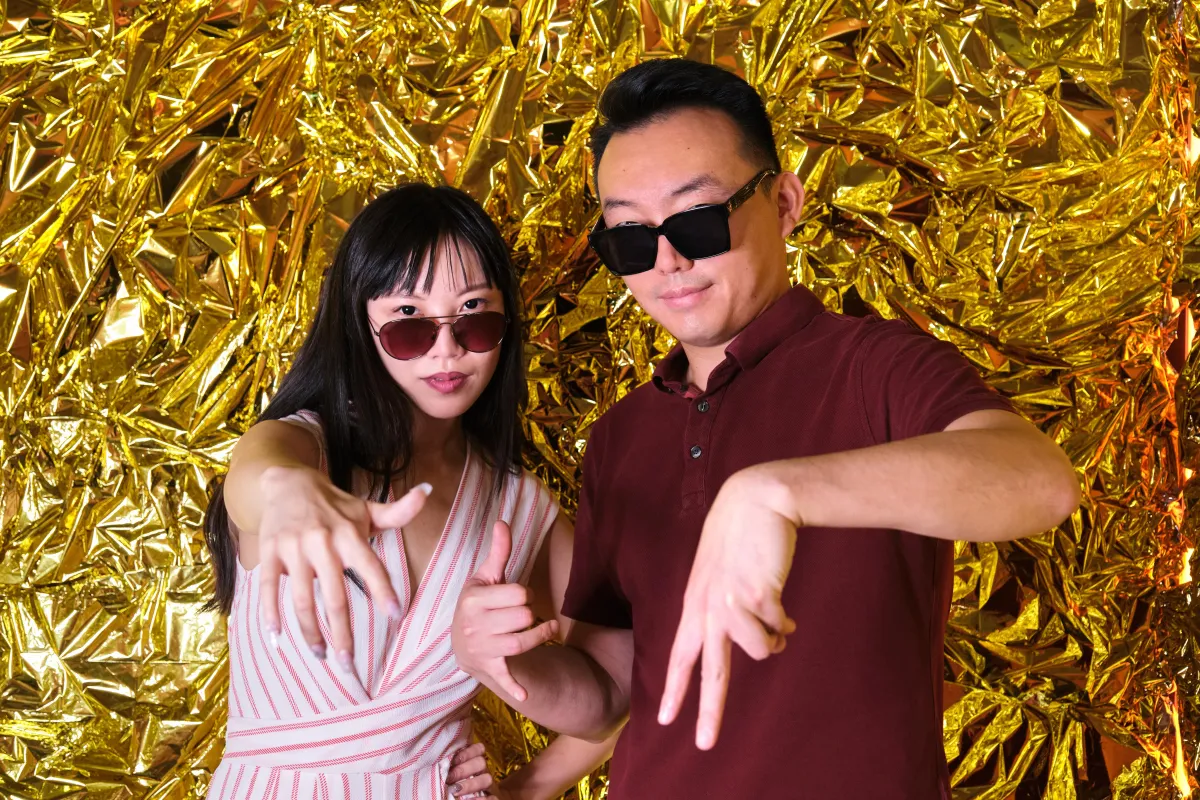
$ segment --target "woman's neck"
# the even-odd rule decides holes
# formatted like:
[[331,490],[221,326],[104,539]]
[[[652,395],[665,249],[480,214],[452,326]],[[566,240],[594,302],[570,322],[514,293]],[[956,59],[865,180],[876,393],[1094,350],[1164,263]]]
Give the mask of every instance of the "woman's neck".
[[466,455],[466,440],[462,425],[461,418],[437,419],[427,416],[418,409],[414,409],[413,435],[411,455],[410,474],[423,481],[422,475],[432,475],[448,470],[453,473],[460,470]]

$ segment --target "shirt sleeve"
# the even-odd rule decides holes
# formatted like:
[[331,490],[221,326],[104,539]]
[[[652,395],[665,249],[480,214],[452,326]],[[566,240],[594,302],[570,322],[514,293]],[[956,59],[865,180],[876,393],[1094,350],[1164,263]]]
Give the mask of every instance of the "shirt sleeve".
[[574,535],[573,559],[562,611],[565,616],[582,622],[611,628],[632,629],[632,615],[630,605],[617,583],[613,567],[615,544],[615,532],[607,529],[602,518],[604,505],[601,499],[604,485],[602,464],[603,456],[601,424],[597,423],[593,430],[584,459],[583,482]]
[[942,431],[958,418],[975,411],[991,409],[1015,412],[1011,403],[984,382],[977,369],[955,347],[901,321],[878,321],[869,325],[861,351],[860,372],[863,405],[869,430],[877,443],[894,441]]

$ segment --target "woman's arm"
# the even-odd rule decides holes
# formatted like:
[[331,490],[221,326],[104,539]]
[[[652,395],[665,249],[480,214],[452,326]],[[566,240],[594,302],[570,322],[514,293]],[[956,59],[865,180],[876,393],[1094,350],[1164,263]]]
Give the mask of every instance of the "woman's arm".
[[253,426],[234,447],[224,493],[227,512],[238,533],[239,557],[247,570],[259,566],[261,609],[267,630],[275,637],[280,630],[278,587],[281,574],[289,575],[294,608],[305,641],[318,657],[325,658],[325,642],[317,621],[312,580],[317,579],[330,623],[331,643],[342,665],[352,664],[353,644],[343,572],[350,567],[365,581],[374,599],[398,617],[399,604],[384,567],[368,543],[372,531],[404,526],[419,512],[427,496],[427,486],[418,487],[393,503],[382,504],[365,501],[335,487],[320,467],[320,445],[315,436],[300,426],[280,421],[264,421]]
[[320,472],[320,448],[314,436],[297,425],[274,420],[256,423],[239,440],[233,450],[224,487],[225,504],[230,518],[238,529],[239,553],[244,568],[251,569],[259,563],[258,534],[267,500],[262,489],[264,476],[281,473],[311,484],[328,483],[328,479]]
[[[547,800],[561,796],[565,791],[605,762],[611,756],[620,732],[619,728],[604,741],[592,742],[564,735],[558,737],[526,766],[504,780],[500,788],[515,800]],[[543,619],[558,619],[558,641],[565,641],[575,621],[562,615],[561,611],[569,578],[573,551],[573,526],[564,514],[560,513],[538,554],[530,580],[531,604],[537,616]]]

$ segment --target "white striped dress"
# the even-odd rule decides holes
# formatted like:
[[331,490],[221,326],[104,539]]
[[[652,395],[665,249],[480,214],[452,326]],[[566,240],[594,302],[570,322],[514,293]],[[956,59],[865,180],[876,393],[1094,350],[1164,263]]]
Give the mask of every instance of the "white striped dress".
[[[346,673],[334,659],[316,659],[301,636],[286,575],[281,581],[278,597],[282,614],[278,650],[271,646],[261,617],[257,570],[238,569],[238,582],[228,625],[230,680],[226,751],[208,789],[208,800],[443,800],[450,797],[446,783],[451,756],[470,741],[470,704],[480,684],[458,668],[451,649],[451,623],[459,592],[490,549],[491,529],[496,520],[506,520],[512,528],[513,550],[505,573],[509,581],[527,583],[537,553],[558,511],[556,503],[544,485],[528,472],[512,476],[499,498],[492,493],[492,473],[474,453],[469,452],[454,502],[434,554],[418,587],[411,587],[401,532],[392,529],[377,536],[372,545],[390,575],[404,618],[395,621],[364,592],[346,580],[354,645],[355,674]],[[320,422],[314,413],[302,412],[284,420],[309,429],[325,449]],[[328,641],[329,625],[317,591],[318,619]]]

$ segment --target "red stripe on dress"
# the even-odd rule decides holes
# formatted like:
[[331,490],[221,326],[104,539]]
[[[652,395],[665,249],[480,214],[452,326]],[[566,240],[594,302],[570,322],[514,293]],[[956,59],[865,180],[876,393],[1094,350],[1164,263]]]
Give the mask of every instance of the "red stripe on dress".
[[[474,521],[479,499],[483,486],[483,480],[477,480],[471,506],[463,526],[462,533],[458,538],[451,564],[446,572],[431,609],[425,620],[425,624],[419,642],[424,642],[427,638],[441,602],[444,598],[450,583],[456,576],[456,568],[463,551],[463,545]],[[465,582],[465,578],[456,582],[460,585]]]
[[[349,693],[340,679],[330,666],[327,660],[322,660],[321,663],[327,675],[346,700],[352,704],[357,704],[353,696]],[[318,627],[327,642],[332,646],[332,637],[328,627],[325,623],[320,614],[317,614]]]
[[[300,744],[258,748],[258,750],[247,750],[226,754],[226,758],[251,758],[259,756],[269,756],[301,750],[310,750],[314,747],[335,747],[396,732],[401,729],[460,708],[471,697],[467,694],[419,715],[375,729],[324,740],[299,742]],[[350,764],[405,749],[426,735],[427,729],[421,729],[416,735],[374,750],[321,760],[308,760],[282,765],[282,769],[295,770],[310,770]],[[403,766],[411,765],[428,750],[428,744]]]
[[282,630],[287,640],[291,645],[295,651],[299,660],[311,679],[313,684],[317,689],[329,707],[330,712],[336,710],[336,706],[325,691],[317,677],[309,665],[308,661],[298,646],[290,628],[287,622],[287,615],[281,615]]
[[393,687],[407,677],[414,668],[422,663],[445,639],[451,633],[448,628],[436,639],[428,644],[424,650],[407,665],[403,671],[396,676],[392,683]]
[[236,800],[237,796],[237,791],[244,773],[245,765],[240,765],[238,771],[237,776],[233,785],[230,796],[231,800]]
[[[215,796],[216,800],[221,800],[229,780],[229,775],[232,769],[229,765],[225,765],[223,773],[221,770],[221,766],[218,767],[218,772],[221,772],[221,782],[220,787],[217,791]],[[212,787],[210,784],[210,790],[208,794],[211,796],[212,792]]]
[[[543,495],[539,492],[535,492],[532,506],[525,517],[525,523],[520,537],[514,548],[513,552],[517,554],[524,554],[524,549],[533,523],[533,519]],[[510,583],[514,577],[514,567],[521,558],[511,559],[507,566],[506,578]]]
[[370,775],[364,773],[363,776],[365,800],[373,800],[372,795],[372,779]]
[[[426,679],[443,666],[454,657],[453,651],[449,651],[438,661],[412,680],[409,684],[404,687],[402,691],[409,691]],[[436,641],[435,644],[444,641],[445,637],[449,635],[449,631],[445,631]]]
[[[405,762],[399,765],[383,770],[384,774],[391,773],[400,772],[407,769],[419,761],[437,741],[443,731],[450,725],[454,724],[454,720],[447,720],[442,723],[428,739],[425,745]],[[458,732],[452,737],[452,741],[457,739],[462,735],[464,726],[467,721],[463,720],[458,722],[459,728]]]
[[291,800],[298,800],[298,794],[300,778],[298,774],[293,772],[291,773],[292,781],[292,789]]
[[325,775],[321,774],[319,777],[319,782],[321,797],[325,800],[330,800],[329,790]]
[[239,602],[241,598],[241,579],[240,570],[235,582],[234,600],[231,606],[230,616],[227,620],[227,640],[229,676],[229,700],[231,708],[238,717],[244,716],[235,678],[237,665],[240,659],[234,652],[237,644],[236,621],[236,615],[240,607]]
[[[380,694],[384,694],[393,683],[392,676],[395,669],[415,611],[424,593],[427,583],[423,578],[416,589],[406,613],[382,682]],[[472,457],[469,449],[464,471],[445,525],[434,552],[426,569],[426,573],[431,574],[431,567],[435,564],[452,532],[464,492],[471,478]],[[408,573],[408,562],[407,549],[403,542],[401,530],[400,549],[406,582]]]
[[[242,759],[346,744],[394,732],[460,707],[467,697],[455,697],[452,701],[417,715],[386,726],[330,738],[249,750],[244,750],[226,753],[226,758]],[[402,743],[392,745],[375,753],[360,753],[320,762],[301,762],[286,768],[304,769],[348,763],[364,759],[379,753],[386,753],[412,743],[421,737],[419,733],[414,737]]]
[[398,700],[373,708],[363,708],[355,706],[358,710],[330,716],[328,719],[312,719],[261,727],[250,730],[227,733],[227,739],[234,739],[242,736],[284,733],[359,720],[385,713],[428,700],[440,693],[441,689],[432,689],[416,696]]
[[[304,683],[300,678],[281,644],[281,646],[277,648],[277,652],[286,669],[303,696],[308,703],[314,714],[320,713],[316,705],[308,691]],[[278,594],[283,595],[283,585],[281,580],[278,587]],[[286,615],[281,613],[280,618],[284,625],[286,625]],[[298,718],[301,715],[297,713]],[[300,655],[297,650],[297,655]]]
[[253,773],[251,774],[251,778],[246,790],[246,796],[248,799],[253,797],[253,789],[261,767],[255,767]]
[[[273,715],[277,720],[280,716],[274,703],[269,688],[266,684],[255,653],[254,654],[250,618],[250,609],[253,605],[254,587],[257,582],[251,582],[249,575],[247,579],[248,600],[246,604],[245,623],[247,651],[249,651],[251,664],[262,688]],[[259,714],[256,709],[256,716]]]
[[[235,639],[238,644],[238,672],[241,676],[243,684],[246,690],[246,700],[249,704],[254,718],[261,719],[254,698],[254,694],[250,685],[244,657],[242,652],[244,643],[239,635]],[[249,578],[248,573],[242,584],[242,605],[246,608],[247,617],[249,604],[246,591]]]
[[276,800],[278,795],[279,782],[280,778],[280,771],[276,768],[272,768],[264,791],[264,797],[267,800]]
[[[393,627],[397,624],[391,615],[387,615],[385,619],[384,644],[384,660],[386,660],[388,652],[393,645]],[[379,543],[379,555],[385,570],[388,574],[391,582],[391,572],[387,555],[387,542],[382,538],[388,534],[386,532],[377,539]],[[408,587],[407,569],[403,564],[403,560],[401,559],[403,570],[403,584],[405,596],[400,599],[402,616],[405,612],[405,604],[410,600],[407,595]],[[379,695],[371,684],[368,688],[368,695],[373,698]],[[371,664],[375,663],[375,654],[372,653]],[[391,494],[389,489],[389,499]],[[381,667],[385,666],[381,663]]]
[[[376,618],[372,598],[368,591],[366,598],[367,651],[366,666],[366,689],[369,698],[373,685],[375,650],[375,624]],[[352,618],[352,630],[353,628],[353,616]]]
[[[268,648],[261,625],[255,625],[259,640],[267,660],[277,679],[279,685],[282,689],[295,717],[300,717],[301,713],[293,697],[284,680],[274,657],[274,653],[281,653],[281,651],[275,648]],[[261,598],[261,585],[259,585],[259,592]]]
[[350,796],[350,787],[348,775],[346,773],[342,773],[342,782],[343,786],[344,796],[348,800],[349,800]]
[[[542,538],[542,546],[545,546],[544,536],[543,536],[555,505],[552,498],[547,495],[545,508],[537,526],[538,536]],[[534,551],[519,574],[515,576],[519,582],[526,583],[532,571],[536,556],[536,551]]]

